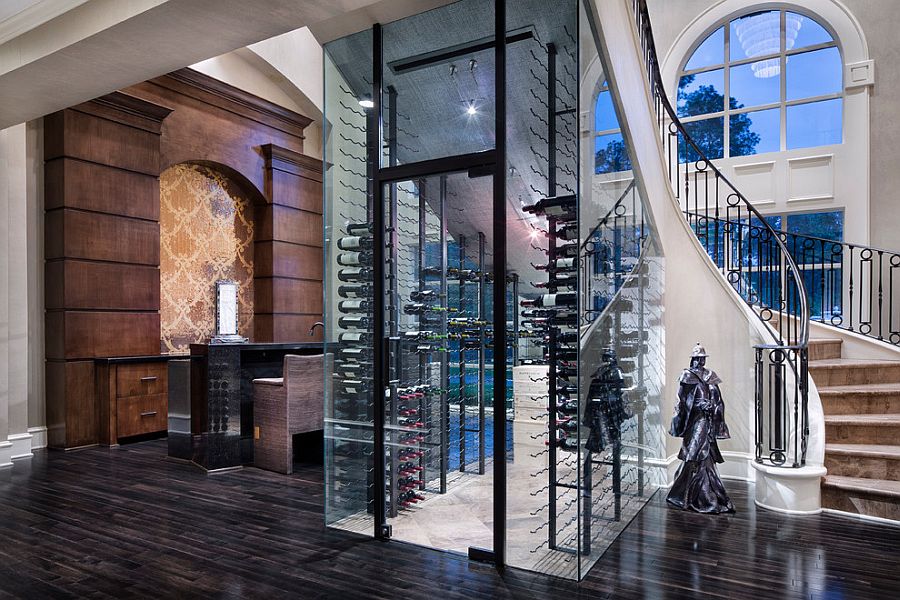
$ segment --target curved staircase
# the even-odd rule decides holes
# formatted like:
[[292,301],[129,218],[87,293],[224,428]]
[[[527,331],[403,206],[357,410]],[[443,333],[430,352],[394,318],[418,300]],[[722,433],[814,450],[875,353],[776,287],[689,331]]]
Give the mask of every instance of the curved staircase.
[[843,341],[838,338],[810,339],[809,372],[817,386],[824,410],[826,435],[825,463],[828,473],[822,484],[822,502],[823,508],[859,515],[900,521],[900,361],[878,360],[860,360],[843,357]]

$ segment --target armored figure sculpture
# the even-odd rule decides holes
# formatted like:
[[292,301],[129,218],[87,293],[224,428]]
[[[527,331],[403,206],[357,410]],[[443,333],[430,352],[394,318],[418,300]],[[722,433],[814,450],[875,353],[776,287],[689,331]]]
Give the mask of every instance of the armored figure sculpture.
[[585,448],[591,452],[601,452],[608,443],[619,444],[621,437],[621,427],[623,422],[632,416],[626,405],[623,390],[624,378],[613,349],[607,347],[602,354],[602,363],[593,375],[588,394],[588,400],[582,424],[590,429]]
[[734,507],[717,472],[716,463],[725,462],[717,446],[717,439],[727,439],[731,437],[724,419],[724,405],[718,385],[721,381],[714,371],[705,368],[707,353],[699,343],[693,349],[689,368],[683,371],[679,380],[678,399],[670,429],[670,435],[683,438],[683,442],[679,457],[683,462],[679,467],[672,487],[667,496],[667,502],[682,509],[705,513],[734,512]]

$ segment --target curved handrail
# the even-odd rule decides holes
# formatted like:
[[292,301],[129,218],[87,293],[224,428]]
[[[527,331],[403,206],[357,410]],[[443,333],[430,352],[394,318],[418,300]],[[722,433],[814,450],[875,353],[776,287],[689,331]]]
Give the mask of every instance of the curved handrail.
[[602,218],[598,222],[585,237],[580,250],[585,251],[587,244],[591,242],[591,238],[605,225],[607,225],[610,219],[616,216],[616,212],[620,206],[624,206],[624,202],[626,198],[632,191],[634,189],[636,180],[632,179],[629,184],[623,191],[619,198]]
[[637,24],[642,34],[640,37],[650,78],[651,91],[667,115],[670,120],[670,129],[673,125],[682,138],[699,158],[695,163],[695,167],[698,171],[711,170],[717,178],[724,182],[732,191],[728,198],[736,197],[750,214],[756,217],[775,239],[787,264],[788,272],[797,288],[800,307],[798,335],[794,343],[787,343],[786,348],[807,349],[809,339],[809,313],[808,299],[805,286],[799,274],[799,269],[793,257],[778,232],[768,224],[764,217],[713,163],[693,140],[678,117],[666,94],[652,32],[646,0],[634,0],[636,7]]

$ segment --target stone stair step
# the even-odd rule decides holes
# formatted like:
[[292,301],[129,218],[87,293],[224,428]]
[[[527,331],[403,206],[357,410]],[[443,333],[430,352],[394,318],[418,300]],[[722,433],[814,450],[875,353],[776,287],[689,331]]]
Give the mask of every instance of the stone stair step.
[[861,385],[817,387],[823,406],[824,413],[828,415],[869,414],[885,414],[900,413],[900,383],[893,384],[875,384]]
[[817,338],[809,340],[809,360],[812,361],[830,359],[837,359],[842,357],[842,340],[839,338]]
[[900,383],[900,361],[874,360],[860,360],[840,358],[809,361],[809,371],[817,387],[828,387],[846,385],[885,384],[886,383]]
[[823,479],[822,488],[822,502],[823,508],[828,508],[850,513],[900,521],[900,482],[877,479],[838,476],[829,474]]
[[831,443],[825,445],[825,464],[829,475],[883,480],[900,481],[900,446],[890,445],[858,444],[849,444]]
[[867,414],[863,415],[825,415],[826,443],[839,443],[885,445],[891,445],[900,440],[900,414]]

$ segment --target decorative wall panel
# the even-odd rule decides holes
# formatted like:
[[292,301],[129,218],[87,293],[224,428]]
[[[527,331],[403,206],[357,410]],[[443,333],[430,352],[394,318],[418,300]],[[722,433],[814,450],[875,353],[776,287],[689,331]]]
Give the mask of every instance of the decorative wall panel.
[[209,341],[215,330],[215,281],[223,279],[238,281],[239,333],[253,340],[254,288],[254,236],[253,206],[246,193],[225,175],[204,166],[180,164],[165,170],[160,177],[160,279],[161,351],[166,354],[187,352],[189,344]]

